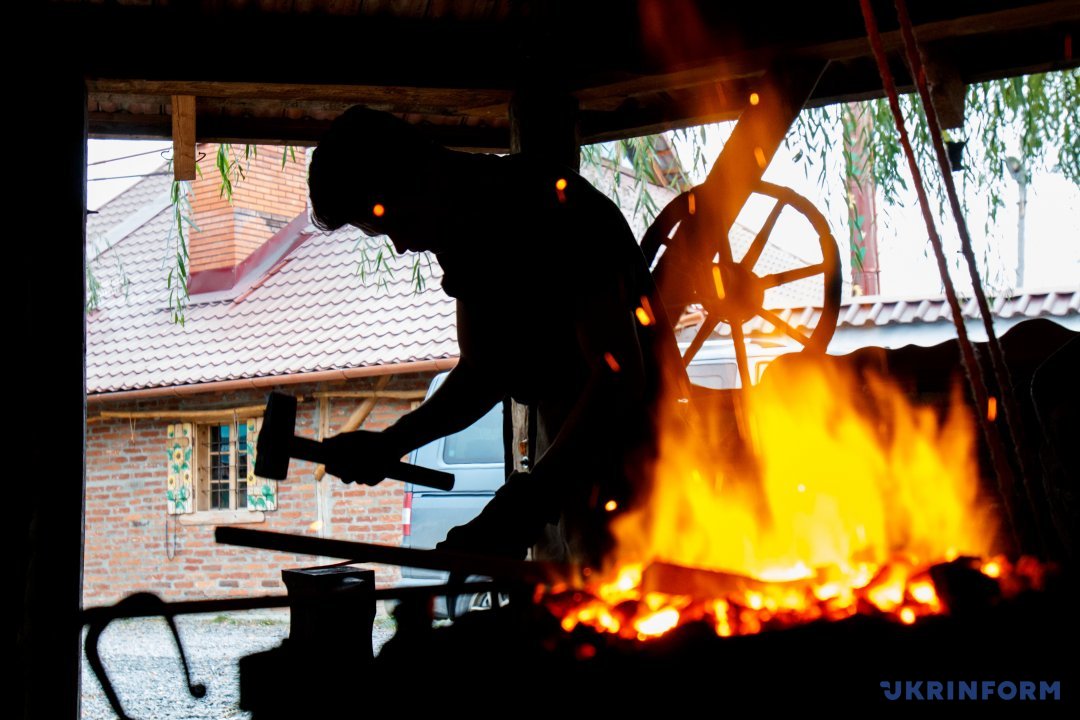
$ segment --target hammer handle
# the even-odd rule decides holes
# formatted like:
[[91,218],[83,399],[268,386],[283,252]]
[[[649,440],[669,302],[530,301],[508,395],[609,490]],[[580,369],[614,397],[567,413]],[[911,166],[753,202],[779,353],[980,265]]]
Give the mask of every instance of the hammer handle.
[[[454,474],[398,461],[387,468],[386,473],[388,478],[446,491],[453,490],[455,479]],[[321,442],[307,438],[295,436],[291,438],[289,455],[293,458],[325,464],[328,458],[326,450]]]

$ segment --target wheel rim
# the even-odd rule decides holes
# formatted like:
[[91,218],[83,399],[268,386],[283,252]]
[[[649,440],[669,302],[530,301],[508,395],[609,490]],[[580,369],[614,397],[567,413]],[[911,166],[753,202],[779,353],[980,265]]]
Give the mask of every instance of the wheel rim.
[[[686,306],[692,302],[701,306],[706,316],[682,358],[687,366],[722,321],[730,326],[738,368],[743,387],[752,385],[743,324],[757,316],[798,343],[803,351],[824,353],[835,330],[838,317],[842,280],[840,274],[839,251],[824,216],[809,200],[788,188],[761,181],[753,193],[773,198],[773,208],[739,261],[733,260],[730,240],[725,234],[710,243],[699,226],[700,216],[695,213],[695,204],[700,192],[687,191],[668,204],[650,227],[642,242],[642,251],[651,267],[656,260],[661,247],[667,248],[653,270],[661,294],[673,320],[677,320]],[[780,272],[760,275],[753,271],[768,244],[780,216],[788,207],[806,219],[816,234],[822,261]],[[772,309],[765,307],[765,293],[770,289],[818,276],[823,275],[821,310],[817,324],[807,331],[784,320]],[[701,260],[714,252],[711,263]]]

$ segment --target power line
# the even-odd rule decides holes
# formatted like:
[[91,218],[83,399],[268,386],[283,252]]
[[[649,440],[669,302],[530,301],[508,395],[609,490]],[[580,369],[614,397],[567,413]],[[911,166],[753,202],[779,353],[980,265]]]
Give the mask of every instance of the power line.
[[88,178],[86,182],[102,181],[124,179],[142,178],[155,176],[172,175],[172,171],[164,171],[162,172],[155,172],[143,174],[116,176],[96,178]]
[[88,163],[88,167],[98,165],[139,157],[152,154],[161,154],[164,161],[164,153],[172,148],[166,147],[157,149],[146,151],[129,155],[113,158],[106,159]]

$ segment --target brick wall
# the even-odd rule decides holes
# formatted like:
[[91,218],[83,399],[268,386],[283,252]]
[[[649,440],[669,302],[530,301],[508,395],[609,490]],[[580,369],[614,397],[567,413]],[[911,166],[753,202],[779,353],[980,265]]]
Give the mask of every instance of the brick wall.
[[191,272],[234,267],[306,208],[307,193],[305,149],[297,147],[294,161],[290,156],[282,168],[282,147],[258,146],[256,156],[243,160],[244,148],[238,145],[232,147],[232,153],[239,158],[244,171],[243,179],[234,180],[232,202],[220,195],[221,179],[214,162],[219,146],[212,144],[200,144],[197,151],[205,156],[200,165],[203,176],[192,183],[192,215],[197,229],[191,230],[189,250]]
[[[187,525],[176,516],[166,516],[166,427],[179,418],[115,419],[91,421],[87,429],[87,468],[84,551],[83,600],[87,606],[111,603],[135,591],[152,591],[169,600],[284,593],[279,570],[320,564],[331,560],[215,545],[213,525]],[[288,481],[278,483],[278,510],[264,513],[264,521],[241,527],[388,544],[400,544],[404,484],[390,480],[374,487],[347,486],[328,474],[319,484],[314,480],[312,463],[293,460]],[[323,413],[333,435],[362,400],[354,398],[320,400],[312,396],[313,391],[371,390],[373,379],[328,385],[290,385],[280,390],[305,396],[297,411],[297,434],[318,439]],[[265,403],[266,391],[244,391],[228,393],[91,405],[90,418],[102,410],[121,411],[207,410]],[[362,428],[380,430],[409,410],[412,401],[382,398]],[[395,377],[389,390],[423,390],[430,384],[431,373]],[[378,583],[392,583],[400,576],[396,567],[376,567]]]

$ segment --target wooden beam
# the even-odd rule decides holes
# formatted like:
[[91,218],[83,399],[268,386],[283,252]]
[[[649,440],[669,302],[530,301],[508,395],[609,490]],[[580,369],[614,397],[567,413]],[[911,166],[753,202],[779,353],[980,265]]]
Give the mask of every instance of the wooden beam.
[[[735,78],[747,78],[760,74],[769,62],[781,54],[825,60],[838,60],[870,56],[870,47],[865,37],[861,34],[857,37],[818,44],[779,48],[764,47],[715,59],[703,65],[673,72],[642,76],[598,86],[580,88],[575,93],[585,109],[608,109],[611,102],[623,102],[629,97],[690,87]],[[987,33],[1010,32],[1049,25],[1080,21],[1080,4],[1067,0],[1056,0],[1035,5],[921,24],[914,27],[920,41],[950,40]],[[900,51],[904,47],[900,33],[896,31],[882,33],[882,40],[887,51]]]
[[208,422],[216,420],[229,420],[233,418],[246,419],[254,417],[261,417],[265,409],[265,405],[251,405],[234,408],[227,408],[207,410],[188,410],[120,411],[104,411],[89,419],[88,422],[109,419],[156,419],[187,420]]
[[[300,146],[315,146],[330,125],[330,120],[317,121],[308,119],[294,120],[283,118],[261,118],[254,122],[251,118],[211,116],[199,114],[197,118],[197,142],[247,142],[263,144],[284,144]],[[89,116],[91,138],[164,139],[171,137],[171,122],[167,115],[139,115],[92,112]],[[509,147],[509,129],[504,127],[478,127],[463,125],[424,125],[423,130],[434,140],[448,147],[486,152],[506,152]]]
[[427,390],[387,391],[371,390],[373,391],[322,391],[313,393],[311,397],[320,398],[378,398],[412,400],[423,399],[426,397]]
[[137,95],[154,95],[158,96],[187,95],[198,96],[200,100],[212,98],[230,100],[252,99],[285,101],[291,103],[332,103],[346,107],[357,104],[388,111],[433,114],[460,114],[463,108],[496,105],[505,108],[512,93],[507,89],[398,87],[373,85],[311,84],[166,80],[145,80],[98,78],[88,82],[90,94]]
[[196,112],[195,97],[191,95],[172,95],[172,118],[171,123],[172,129],[174,181],[194,181],[196,177]]
[[[705,183],[699,187],[702,200],[694,225],[709,233],[726,234],[755,188],[776,151],[816,85],[825,67],[824,61],[807,61],[794,67],[789,64],[779,64],[753,88],[760,98],[756,105],[747,103],[736,126],[710,171]],[[721,250],[727,247],[727,243],[720,243]],[[732,258],[720,258],[727,262]]]

